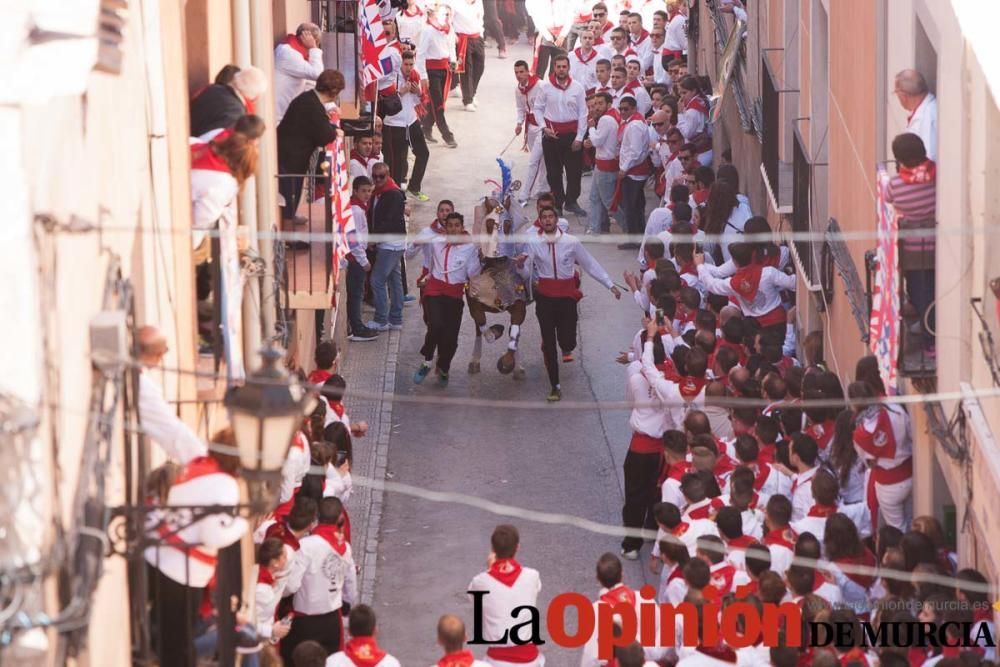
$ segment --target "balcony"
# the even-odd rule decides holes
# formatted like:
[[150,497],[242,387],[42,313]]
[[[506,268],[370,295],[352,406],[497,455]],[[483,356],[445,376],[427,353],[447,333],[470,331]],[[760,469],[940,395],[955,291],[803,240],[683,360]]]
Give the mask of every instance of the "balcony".
[[901,319],[902,329],[900,333],[898,367],[900,375],[912,377],[926,377],[936,375],[936,364],[934,328],[935,274],[935,245],[934,230],[937,224],[935,220],[913,220],[899,218],[899,230],[904,236],[899,241],[899,260]]
[[[282,230],[287,240],[289,233],[293,234],[291,244],[279,239],[274,245],[275,265],[283,267],[283,274],[279,279],[281,308],[293,310],[323,310],[331,307],[333,283],[333,247],[332,240],[333,226],[329,182],[329,177],[310,170],[310,174],[278,174],[279,190],[287,191],[292,181],[304,181],[301,197],[295,214],[298,225],[288,226]],[[303,239],[308,239],[308,248],[295,249],[297,235],[301,234]],[[317,235],[317,239],[306,235]]]

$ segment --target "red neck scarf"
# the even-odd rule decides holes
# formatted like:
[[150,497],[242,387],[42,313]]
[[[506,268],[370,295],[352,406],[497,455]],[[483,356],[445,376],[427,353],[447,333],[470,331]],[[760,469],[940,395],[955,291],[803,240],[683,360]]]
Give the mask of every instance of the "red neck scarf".
[[630,40],[633,45],[637,45],[641,44],[644,40],[648,38],[650,34],[647,30],[643,29],[640,34],[638,38],[637,38],[630,34]]
[[727,545],[729,549],[745,550],[748,547],[758,541],[751,535],[740,535],[742,536],[727,541]]
[[443,224],[440,224],[438,220],[435,219],[430,226],[431,230],[438,234],[445,234],[445,230]]
[[448,654],[438,661],[437,667],[470,667],[475,660],[475,655],[468,649],[457,652]]
[[708,115],[708,105],[705,99],[699,95],[696,95],[691,98],[688,101],[684,106],[684,110],[694,110],[705,115]]
[[707,656],[723,662],[733,663],[737,663],[737,655],[733,649],[725,645],[720,645],[709,647],[700,646],[696,648],[697,651]]
[[689,274],[692,275],[697,276],[697,267],[693,260],[692,261],[686,262],[679,265],[678,273],[681,275]]
[[600,601],[611,605],[618,604],[627,604],[634,607],[636,606],[636,597],[635,592],[627,587],[623,584],[618,584],[599,597]]
[[232,170],[226,161],[213,150],[213,143],[204,144],[196,144],[191,147],[191,153],[192,159],[191,166],[192,170],[200,170],[217,171],[232,174]]
[[373,161],[375,158],[371,156],[366,157],[362,154],[356,149],[352,149],[350,153],[350,158],[361,163],[367,169],[369,162]]
[[[866,547],[860,555],[838,559],[834,562],[838,564],[844,564],[856,566],[863,566],[867,568],[875,569],[878,564],[876,558]],[[870,589],[876,579],[874,574],[847,572],[843,574],[866,590]]]
[[410,7],[404,10],[403,15],[410,17],[422,16],[424,13],[418,4],[415,4]]
[[195,457],[185,465],[180,474],[172,484],[174,486],[205,476],[224,472],[219,465],[216,459],[210,456]]
[[618,115],[619,119],[618,138],[620,141],[629,123],[636,121],[644,122],[644,117],[636,111],[626,119],[622,120],[619,111]]
[[295,551],[300,550],[300,544],[299,540],[283,520],[279,520],[270,526],[265,533],[266,538],[276,537],[280,539],[282,543],[289,546]]
[[569,76],[566,77],[565,84],[561,84],[555,76],[555,73],[549,75],[549,82],[555,87],[560,90],[565,91],[569,88],[572,83],[572,78]]
[[827,518],[837,512],[839,508],[837,506],[823,505],[816,504],[811,507],[807,514],[808,517]]
[[899,165],[898,170],[898,174],[905,184],[920,184],[934,182],[936,179],[936,165],[934,161],[928,159],[912,168]]
[[540,79],[537,75],[531,74],[526,82],[523,83],[519,82],[518,85],[518,91],[523,95],[527,96],[530,91],[536,86]]
[[691,401],[699,395],[705,386],[706,382],[706,378],[702,377],[683,376],[678,384],[678,390],[685,401]]
[[582,47],[577,47],[574,52],[578,59],[582,64],[587,64],[598,56],[597,50],[592,48],[590,55],[585,58],[582,53]]
[[346,550],[347,544],[343,539],[343,534],[340,527],[332,524],[320,524],[312,531],[312,535],[318,536],[325,540],[333,549],[338,555],[344,555]]
[[763,542],[767,546],[777,545],[782,546],[794,551],[795,543],[797,536],[795,532],[789,527],[772,530],[764,535]]
[[730,280],[730,285],[735,292],[747,302],[752,302],[759,291],[763,268],[761,265],[750,264],[750,265],[738,268],[735,274]]
[[431,14],[428,18],[427,22],[436,30],[446,35],[451,32],[451,25],[447,24],[443,26],[437,24],[435,15]]
[[257,584],[258,583],[264,584],[269,586],[273,586],[275,582],[273,575],[266,567],[260,565],[258,572]]
[[399,186],[391,176],[387,176],[380,186],[376,186],[373,191],[373,197],[382,195],[393,190],[400,190]]
[[634,93],[634,91],[638,89],[641,85],[638,79],[626,83],[623,89],[624,92]]
[[341,401],[337,400],[328,400],[328,405],[335,413],[338,417],[342,418],[345,413],[345,409]]
[[501,583],[508,587],[512,587],[521,573],[522,567],[514,558],[509,559],[497,559],[489,569],[488,574]]
[[296,35],[292,34],[288,34],[283,41],[283,43],[289,45],[294,50],[301,55],[304,60],[308,61],[308,50],[302,43]]
[[386,652],[379,648],[376,641],[373,637],[354,637],[344,645],[344,652],[353,663],[358,667],[373,667],[383,660],[387,656]]
[[685,534],[690,527],[689,523],[682,521],[670,529],[670,533],[675,537],[679,537]]
[[352,206],[356,206],[361,209],[367,211],[368,202],[363,202],[359,199],[352,195],[350,199],[350,203]]

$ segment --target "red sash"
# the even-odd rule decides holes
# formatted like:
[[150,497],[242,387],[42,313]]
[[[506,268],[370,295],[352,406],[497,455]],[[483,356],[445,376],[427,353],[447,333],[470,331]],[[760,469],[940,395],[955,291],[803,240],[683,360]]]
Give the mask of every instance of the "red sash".
[[354,637],[344,645],[344,654],[358,667],[374,667],[386,657],[387,653],[378,647],[376,640],[372,637]]
[[522,570],[522,566],[514,558],[509,559],[497,559],[489,569],[488,574],[499,582],[508,587],[512,587],[518,578]]
[[546,126],[551,129],[557,134],[575,134],[579,127],[578,121],[568,121],[562,122],[545,119]]
[[581,300],[583,296],[576,278],[559,279],[551,278],[539,278],[535,285],[535,289],[540,295],[552,298],[571,298],[577,301]]
[[660,454],[663,450],[662,438],[653,437],[641,432],[634,431],[629,446],[630,450],[637,453],[648,454]]
[[466,59],[469,40],[481,38],[481,34],[471,34],[457,33],[457,59],[455,72],[459,74],[465,73],[466,65]]

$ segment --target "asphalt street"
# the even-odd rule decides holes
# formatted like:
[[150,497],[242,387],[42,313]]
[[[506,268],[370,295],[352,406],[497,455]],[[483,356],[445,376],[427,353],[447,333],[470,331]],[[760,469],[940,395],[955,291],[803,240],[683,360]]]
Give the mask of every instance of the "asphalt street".
[[[410,379],[419,364],[424,329],[418,305],[407,306],[395,380],[396,395],[421,398],[421,402],[394,402],[387,475],[394,481],[436,491],[457,492],[524,509],[566,514],[619,526],[622,497],[621,467],[629,441],[628,412],[600,409],[599,402],[623,400],[624,371],[614,357],[629,344],[640,323],[640,311],[627,293],[620,301],[588,277],[584,278],[576,361],[562,366],[563,402],[592,401],[593,408],[579,411],[545,403],[548,386],[541,358],[539,332],[532,305],[519,345],[527,377],[520,382],[499,374],[494,367],[507,339],[484,345],[481,374],[467,374],[475,327],[466,312],[460,345],[447,388],[439,388],[433,375],[418,387]],[[407,665],[431,664],[441,656],[435,644],[436,619],[445,612],[460,613],[471,630],[472,603],[465,590],[472,577],[485,567],[491,529],[498,523],[515,523],[521,534],[520,562],[541,571],[543,609],[554,595],[572,590],[596,598],[595,562],[602,552],[619,550],[618,538],[571,527],[502,516],[458,503],[445,503],[386,492],[379,536],[374,600],[383,644]],[[500,179],[495,159],[512,137],[515,123],[513,62],[520,58],[530,60],[529,48],[520,44],[502,61],[491,47],[478,96],[478,112],[465,112],[455,96],[448,101],[448,119],[460,146],[456,150],[433,144],[425,191],[432,201],[414,205],[412,233],[432,222],[436,200],[450,198],[471,224],[473,205],[492,188],[483,179]],[[623,270],[636,270],[635,252],[594,244],[587,247],[619,284]],[[542,648],[549,666],[579,664],[579,651],[558,650],[551,643]],[[627,563],[627,583],[636,587],[655,578],[644,569],[647,546],[639,563]],[[517,140],[504,156],[515,161],[515,178],[523,178],[527,160]],[[487,408],[449,404],[451,400],[470,397],[494,402]],[[585,221],[570,215],[571,232],[582,237]],[[517,409],[510,401],[532,401],[538,409]],[[591,179],[585,178],[581,204],[586,207]],[[506,315],[492,315],[489,323],[510,324]],[[419,273],[415,265],[409,272],[411,283]]]

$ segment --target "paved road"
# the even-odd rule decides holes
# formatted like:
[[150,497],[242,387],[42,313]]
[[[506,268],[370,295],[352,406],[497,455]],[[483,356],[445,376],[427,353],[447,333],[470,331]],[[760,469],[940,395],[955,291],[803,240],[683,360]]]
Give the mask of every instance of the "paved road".
[[[467,316],[448,388],[438,388],[432,376],[419,388],[410,379],[418,364],[424,328],[417,307],[409,307],[400,337],[395,382],[396,395],[423,397],[428,403],[394,402],[387,474],[396,481],[430,489],[464,493],[523,508],[569,514],[604,523],[620,523],[621,467],[629,436],[626,412],[598,410],[573,411],[543,403],[548,387],[539,349],[540,341],[534,313],[529,312],[520,343],[528,377],[519,382],[494,370],[503,343],[484,346],[482,373],[471,377],[465,372],[473,341],[473,324]],[[432,664],[439,657],[434,635],[437,618],[444,612],[462,613],[471,629],[471,605],[465,592],[471,577],[483,568],[493,525],[509,520],[478,509],[387,493],[383,502],[374,597],[383,643],[408,665]],[[499,177],[494,158],[514,134],[513,61],[530,56],[526,46],[511,50],[511,59],[499,60],[492,49],[479,93],[479,112],[464,112],[455,97],[449,101],[449,118],[460,148],[433,147],[425,190],[433,200],[416,208],[414,218],[423,226],[432,220],[435,200],[450,197],[471,222],[472,205],[486,190],[482,179]],[[627,345],[639,325],[639,310],[627,296],[620,302],[589,278],[584,278],[577,362],[562,367],[564,401],[622,400],[624,371],[613,359]],[[521,562],[541,570],[543,606],[558,592],[573,591],[595,596],[594,564],[602,551],[618,551],[618,539],[576,529],[514,520],[522,535]],[[624,269],[634,269],[634,253],[606,245],[591,247],[593,253],[618,282]],[[577,653],[546,647],[547,664],[556,667],[578,663]],[[449,406],[449,398],[470,397],[497,401],[490,408]],[[540,410],[507,409],[504,401],[537,400]],[[639,564],[629,564],[628,583],[639,586],[645,574]],[[506,154],[516,159],[515,176],[522,179],[525,155],[512,149]],[[583,220],[571,219],[574,233],[583,234]],[[590,184],[585,177],[583,204]],[[494,315],[490,322],[508,322]]]

